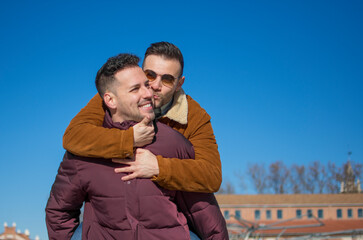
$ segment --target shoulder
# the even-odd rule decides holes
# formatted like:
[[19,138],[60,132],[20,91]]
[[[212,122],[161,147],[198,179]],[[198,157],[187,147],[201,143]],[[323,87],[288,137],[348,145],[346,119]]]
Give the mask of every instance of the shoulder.
[[112,164],[111,161],[106,161],[105,159],[95,158],[84,157],[76,155],[73,154],[67,151],[64,155],[63,160],[61,163],[60,168],[62,172],[67,174],[68,175],[75,175],[75,174],[79,175],[83,172],[94,171],[98,171],[96,170],[101,168],[99,166]]
[[187,95],[186,96],[188,104],[188,121],[189,125],[192,121],[192,123],[203,121],[201,122],[209,121],[211,118],[209,114],[207,113],[205,109],[201,107],[199,103],[194,100],[191,96]]
[[177,141],[181,141],[187,143],[189,143],[189,141],[179,132],[167,125],[163,123],[159,122],[156,123],[157,127],[157,132],[156,134],[157,140],[165,139],[168,140],[168,139]]
[[157,122],[157,132],[155,138],[155,142],[145,147],[156,155],[161,155],[167,158],[182,158],[180,159],[188,158],[192,158],[194,151],[193,146],[182,134],[163,123]]

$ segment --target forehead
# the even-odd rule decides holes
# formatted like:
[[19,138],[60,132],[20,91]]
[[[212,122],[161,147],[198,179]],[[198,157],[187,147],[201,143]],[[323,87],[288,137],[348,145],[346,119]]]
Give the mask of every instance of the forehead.
[[145,70],[147,69],[152,70],[159,74],[170,74],[175,75],[179,73],[181,69],[181,65],[177,59],[169,59],[162,56],[154,55],[149,55],[144,59],[143,68]]
[[118,82],[121,87],[125,87],[125,88],[138,84],[142,84],[147,80],[145,75],[143,71],[140,67],[128,67],[116,73],[115,76],[116,81]]

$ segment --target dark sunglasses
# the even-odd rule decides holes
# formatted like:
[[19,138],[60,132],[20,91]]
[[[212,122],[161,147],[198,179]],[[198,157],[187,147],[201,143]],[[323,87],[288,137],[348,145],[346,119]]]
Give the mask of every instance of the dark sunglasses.
[[160,75],[151,70],[145,70],[144,72],[146,76],[150,83],[156,80],[157,76],[160,76],[162,84],[169,87],[173,86],[173,85],[178,78],[175,77],[170,74],[168,74]]

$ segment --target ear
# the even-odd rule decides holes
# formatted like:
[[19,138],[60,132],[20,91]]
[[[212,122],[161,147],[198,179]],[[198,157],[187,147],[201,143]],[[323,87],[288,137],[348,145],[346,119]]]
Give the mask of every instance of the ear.
[[177,84],[176,91],[179,91],[181,88],[184,82],[185,78],[185,76],[184,76],[180,78]]
[[117,100],[115,94],[114,94],[111,92],[106,92],[103,97],[105,103],[107,107],[111,110],[116,109],[117,104]]

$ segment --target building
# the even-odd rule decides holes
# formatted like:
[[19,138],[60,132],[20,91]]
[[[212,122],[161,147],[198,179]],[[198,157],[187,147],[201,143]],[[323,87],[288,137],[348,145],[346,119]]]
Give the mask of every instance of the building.
[[344,174],[341,180],[340,193],[361,193],[361,189],[360,182],[359,178],[355,183],[355,179],[356,177],[352,168],[349,158],[348,157],[348,161],[344,166],[344,170],[343,168]]
[[[0,240],[15,240],[13,239],[20,240],[31,240],[29,236],[30,236],[29,230],[26,229],[23,234],[20,230],[16,230],[16,223],[13,223],[11,227],[8,226],[7,223],[4,223],[4,232],[2,233],[0,233]],[[37,236],[36,235],[35,240],[39,240],[39,237]]]
[[256,195],[237,195],[221,194],[215,195],[226,220],[231,239],[247,239],[250,237],[257,237],[260,239],[283,239],[287,238],[310,239],[363,239],[363,194],[347,194],[278,194],[270,195],[266,194]]

